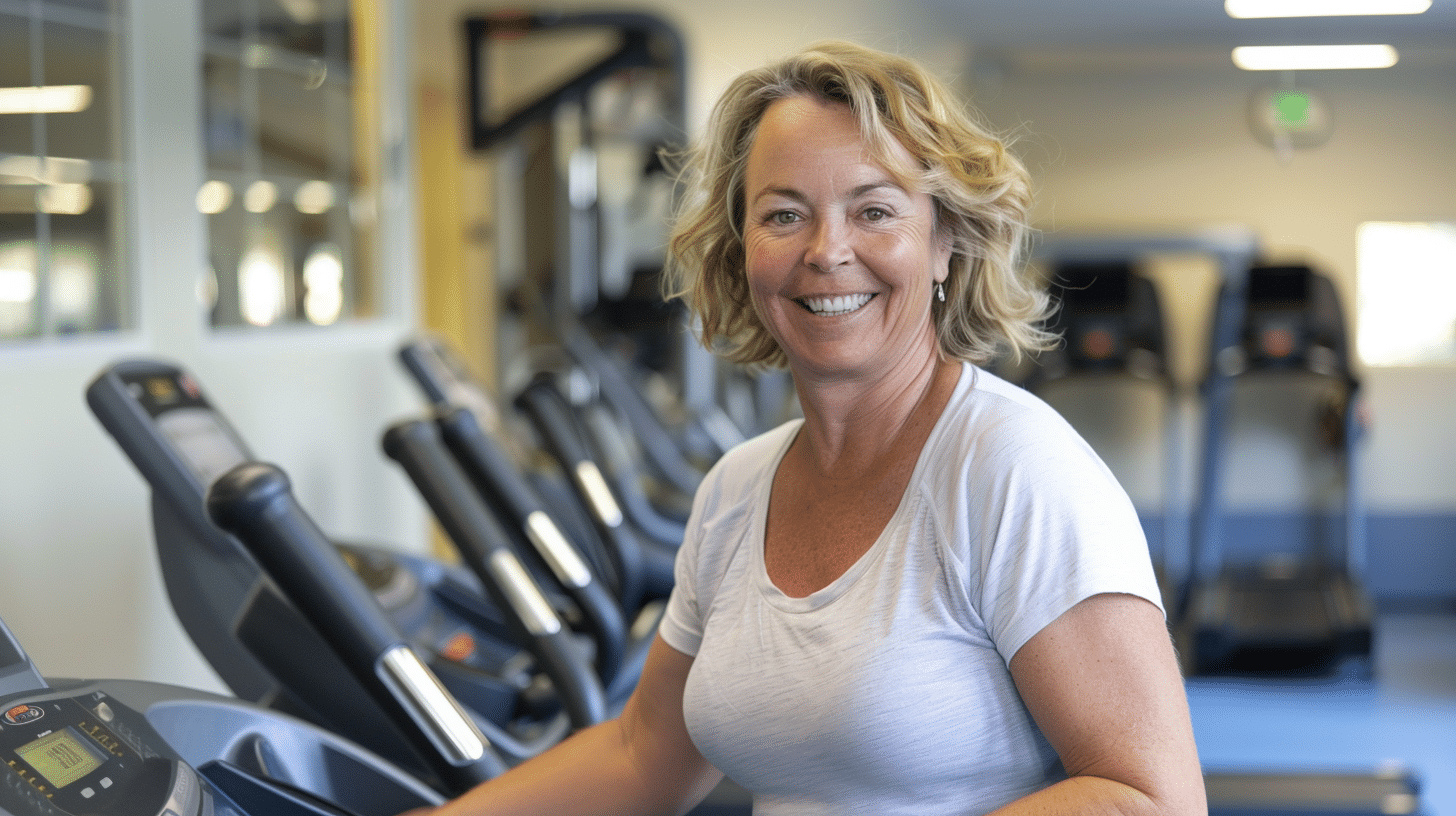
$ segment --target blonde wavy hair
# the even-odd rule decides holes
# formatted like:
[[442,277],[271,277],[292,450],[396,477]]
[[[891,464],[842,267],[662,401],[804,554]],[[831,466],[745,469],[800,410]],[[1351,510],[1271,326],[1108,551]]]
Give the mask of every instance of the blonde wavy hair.
[[[681,298],[698,320],[701,342],[735,363],[783,367],[786,357],[752,306],[745,270],[744,232],[746,163],[761,120],[770,104],[785,97],[806,96],[850,106],[871,155],[909,189],[926,192],[934,199],[938,233],[951,240],[952,254],[943,303],[935,303],[934,319],[941,353],[950,358],[984,364],[1004,354],[1018,361],[1023,353],[1051,348],[1056,339],[1041,328],[1050,300],[1021,262],[1029,233],[1030,183],[1025,168],[1001,140],[977,123],[938,79],[909,59],[842,41],[821,42],[776,63],[743,74],[731,83],[712,111],[704,137],[678,160],[683,193],[669,245],[663,292],[669,298]],[[895,161],[889,147],[892,141],[902,144],[919,164],[912,168]]]

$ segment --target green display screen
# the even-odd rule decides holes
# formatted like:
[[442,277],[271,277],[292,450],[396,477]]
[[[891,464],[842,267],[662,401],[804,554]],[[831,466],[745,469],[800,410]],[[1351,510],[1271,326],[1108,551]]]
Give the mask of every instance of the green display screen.
[[102,753],[72,729],[68,727],[37,739],[17,749],[16,753],[56,788],[62,788],[81,778],[102,765]]

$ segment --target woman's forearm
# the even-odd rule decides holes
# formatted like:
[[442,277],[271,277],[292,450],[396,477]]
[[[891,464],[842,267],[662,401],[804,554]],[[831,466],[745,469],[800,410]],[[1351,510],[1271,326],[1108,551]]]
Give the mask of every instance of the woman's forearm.
[[[578,733],[547,752],[470,791],[439,808],[434,816],[527,816],[622,813],[677,813],[689,808],[708,791],[697,791],[695,785],[683,785],[684,776],[670,768],[643,767],[641,754],[629,746],[620,720],[612,720]],[[710,787],[716,780],[703,780]]]
[[723,776],[699,754],[688,736],[682,716],[682,690],[692,659],[670,648],[659,638],[653,645],[641,681],[621,716],[580,732],[542,754],[481,785],[439,808],[433,816],[571,816],[575,814],[672,814],[686,812],[712,789]]
[[1186,789],[1148,792],[1114,780],[1090,776],[1075,776],[1019,799],[994,812],[993,816],[1053,816],[1057,814],[1086,816],[1207,816],[1206,799],[1200,778],[1196,783],[1190,782]]

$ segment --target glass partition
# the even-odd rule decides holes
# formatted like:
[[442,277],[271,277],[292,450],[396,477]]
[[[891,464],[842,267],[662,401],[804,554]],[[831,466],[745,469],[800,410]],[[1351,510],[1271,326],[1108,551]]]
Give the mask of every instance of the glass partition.
[[197,208],[207,217],[211,276],[205,293],[214,326],[326,325],[375,313],[372,236],[375,217],[374,194],[356,148],[354,52],[349,4],[343,0],[216,0],[203,4],[203,98],[207,179],[198,193]]
[[130,326],[130,273],[125,250],[124,167],[118,99],[120,4],[103,0],[34,0],[27,2],[0,1],[0,342],[112,331]]

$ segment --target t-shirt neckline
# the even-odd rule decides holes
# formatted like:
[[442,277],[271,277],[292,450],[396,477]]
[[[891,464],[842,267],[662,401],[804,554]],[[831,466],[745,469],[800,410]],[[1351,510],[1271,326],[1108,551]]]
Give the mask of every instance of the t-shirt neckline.
[[886,535],[898,526],[911,503],[909,499],[920,480],[929,452],[935,448],[951,406],[963,398],[964,393],[975,386],[977,369],[969,363],[962,363],[962,370],[952,394],[922,446],[904,492],[891,516],[870,548],[832,582],[808,595],[798,597],[789,595],[779,588],[768,575],[765,558],[767,513],[775,474],[790,446],[802,428],[803,419],[797,420],[785,434],[778,449],[764,471],[765,477],[757,488],[758,498],[749,535],[753,545],[755,581],[762,596],[776,608],[788,613],[805,613],[824,608],[845,595],[876,562],[882,558],[890,540],[895,537]]

